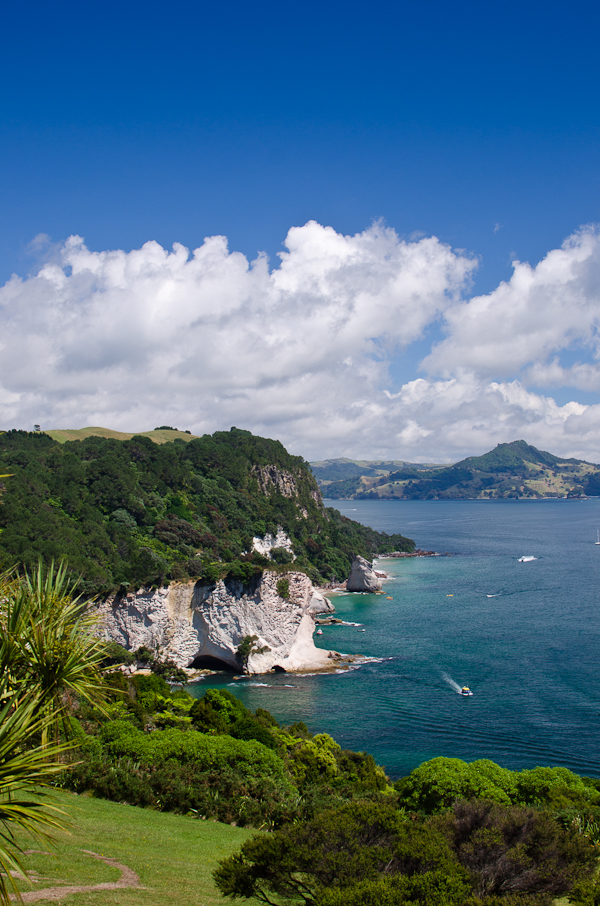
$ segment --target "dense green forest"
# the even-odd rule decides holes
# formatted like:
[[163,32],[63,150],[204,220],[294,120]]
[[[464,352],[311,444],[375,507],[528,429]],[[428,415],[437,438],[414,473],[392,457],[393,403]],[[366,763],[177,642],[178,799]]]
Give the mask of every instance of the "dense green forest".
[[[252,539],[282,527],[290,537],[296,559],[294,567],[306,571],[315,582],[346,578],[353,553],[370,558],[381,552],[414,549],[413,541],[400,535],[389,536],[360,525],[323,506],[316,481],[304,459],[289,454],[279,442],[254,436],[248,432],[236,428],[184,442],[180,439],[160,445],[141,435],[122,441],[96,436],[60,444],[45,434],[11,431],[0,434],[0,474],[4,476],[0,485],[0,567],[16,565],[31,568],[40,558],[47,563],[66,558],[87,592],[107,592],[123,586],[134,588],[190,578],[249,577],[272,562],[252,551]],[[283,549],[274,551],[274,561],[283,569],[292,557]]]

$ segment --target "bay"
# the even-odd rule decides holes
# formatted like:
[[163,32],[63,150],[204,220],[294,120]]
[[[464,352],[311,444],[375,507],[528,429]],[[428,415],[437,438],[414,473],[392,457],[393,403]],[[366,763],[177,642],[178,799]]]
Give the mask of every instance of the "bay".
[[[563,765],[581,774],[600,777],[599,725],[600,717],[600,546],[595,544],[600,523],[600,499],[581,500],[339,501],[327,502],[349,517],[386,533],[400,532],[413,538],[419,548],[437,551],[450,556],[380,560],[378,565],[392,576],[384,585],[385,596],[348,594],[333,597],[338,617],[361,626],[325,626],[317,646],[377,659],[355,670],[333,675],[272,675],[236,680],[226,673],[190,687],[194,695],[202,696],[207,686],[231,689],[249,708],[266,707],[284,725],[302,719],[312,732],[328,732],[345,748],[370,752],[393,778],[406,774],[423,761],[441,755],[471,760],[485,757],[513,770],[542,765]],[[471,686],[473,697],[460,696],[451,683]],[[518,563],[520,556],[534,556],[535,560]]]

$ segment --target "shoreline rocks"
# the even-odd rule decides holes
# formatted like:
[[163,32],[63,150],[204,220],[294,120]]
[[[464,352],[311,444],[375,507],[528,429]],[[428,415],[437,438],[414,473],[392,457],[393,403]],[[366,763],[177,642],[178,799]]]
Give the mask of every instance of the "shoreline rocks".
[[419,549],[411,552],[396,551],[379,555],[377,559],[396,558],[423,557],[428,556],[428,557],[435,556],[444,556],[438,552]]

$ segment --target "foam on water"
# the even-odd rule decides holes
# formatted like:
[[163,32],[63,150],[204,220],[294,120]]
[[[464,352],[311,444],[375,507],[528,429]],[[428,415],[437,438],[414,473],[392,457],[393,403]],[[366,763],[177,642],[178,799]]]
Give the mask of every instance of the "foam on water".
[[443,680],[456,692],[460,695],[462,687],[457,683],[446,673],[441,674]]

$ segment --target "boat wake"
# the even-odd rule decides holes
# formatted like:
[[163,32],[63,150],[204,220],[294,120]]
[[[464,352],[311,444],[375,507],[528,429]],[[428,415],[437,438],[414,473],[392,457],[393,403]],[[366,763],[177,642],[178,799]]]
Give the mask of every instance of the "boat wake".
[[462,690],[461,686],[452,679],[447,673],[443,672],[441,675],[443,680],[458,694],[462,694]]

